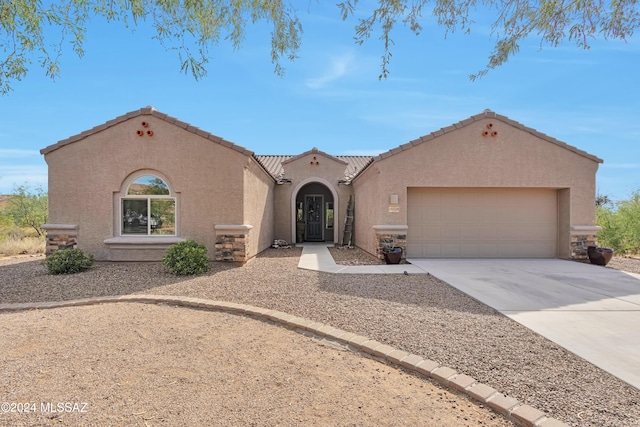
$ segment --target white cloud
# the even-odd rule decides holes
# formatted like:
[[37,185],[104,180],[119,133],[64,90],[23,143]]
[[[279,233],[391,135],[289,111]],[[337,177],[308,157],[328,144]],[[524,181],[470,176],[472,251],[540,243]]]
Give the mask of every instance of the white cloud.
[[312,89],[320,89],[335,81],[340,79],[347,75],[355,69],[354,62],[354,57],[353,53],[346,53],[341,55],[335,56],[329,59],[328,63],[323,73],[319,77],[307,79],[305,85]]
[[25,184],[33,188],[34,187],[40,186],[46,189],[48,182],[48,174],[46,165],[42,166],[32,165],[18,165],[8,166],[0,164],[0,194],[9,194],[13,192],[15,186]]

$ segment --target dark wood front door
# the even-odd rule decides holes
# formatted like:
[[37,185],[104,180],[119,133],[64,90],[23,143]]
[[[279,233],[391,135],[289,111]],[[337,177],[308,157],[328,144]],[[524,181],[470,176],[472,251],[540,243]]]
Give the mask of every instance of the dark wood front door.
[[323,219],[323,196],[319,195],[306,195],[305,198],[306,220],[306,233],[305,240],[310,241],[323,241],[324,237],[323,228],[324,228]]

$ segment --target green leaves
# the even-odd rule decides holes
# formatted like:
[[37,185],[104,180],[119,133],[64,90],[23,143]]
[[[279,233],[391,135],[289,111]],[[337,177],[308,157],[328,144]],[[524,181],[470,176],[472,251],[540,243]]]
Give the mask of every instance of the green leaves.
[[47,268],[50,274],[72,274],[84,271],[90,268],[94,262],[94,257],[90,254],[85,254],[81,249],[65,249],[61,250],[58,250],[44,259],[43,263]]
[[204,273],[208,271],[210,266],[206,247],[192,240],[187,240],[171,246],[166,252],[165,256],[162,261],[164,266],[170,270],[174,275],[192,275]]
[[191,75],[197,80],[207,75],[206,66],[209,61],[209,50],[223,39],[231,43],[235,50],[241,48],[248,22],[266,21],[272,25],[271,40],[271,58],[277,74],[284,74],[284,68],[280,65],[281,58],[295,59],[299,48],[302,29],[294,9],[286,5],[284,0],[158,0],[149,2],[142,0],[64,0],[60,2],[36,2],[29,0],[0,0],[0,94],[6,94],[12,90],[12,83],[23,79],[28,73],[32,64],[36,62],[43,68],[46,75],[54,79],[60,72],[60,58],[64,50],[69,47],[81,58],[84,54],[84,43],[86,36],[86,28],[92,17],[100,17],[110,21],[121,21],[127,26],[135,26],[147,21],[156,31],[155,37],[168,51],[177,51],[179,70]]
[[41,226],[47,222],[48,212],[48,199],[47,195],[40,186],[33,192],[25,185],[15,187],[14,194],[9,198],[8,213],[12,218],[15,224],[22,227],[31,227],[36,231],[38,236],[42,236],[45,234]]
[[[54,79],[60,72],[59,59],[68,44],[78,56],[82,57],[87,25],[91,17],[101,17],[109,21],[121,21],[127,26],[136,26],[147,21],[156,31],[155,37],[167,50],[177,51],[180,70],[198,79],[207,75],[206,66],[210,60],[209,49],[224,40],[230,43],[234,49],[241,49],[247,26],[262,21],[271,25],[271,60],[278,75],[285,74],[281,59],[295,60],[301,44],[303,29],[295,6],[284,0],[68,0],[60,2],[35,2],[31,0],[0,0],[0,93],[5,94],[11,90],[11,83],[26,76],[32,63],[36,58],[47,75]],[[337,4],[338,12],[345,21],[357,15],[354,40],[361,45],[376,35],[383,45],[380,79],[389,75],[394,41],[392,35],[399,22],[416,35],[421,35],[424,26],[434,23],[443,28],[444,36],[456,30],[471,31],[474,14],[492,16],[491,35],[496,41],[485,68],[470,76],[471,80],[482,77],[491,70],[502,65],[518,52],[522,41],[530,37],[538,38],[540,45],[557,46],[567,41],[574,41],[579,48],[589,49],[589,40],[597,37],[626,40],[640,26],[640,16],[636,0],[585,0],[569,1],[547,0],[536,1],[518,0],[465,0],[380,0],[373,7],[369,1],[363,4],[356,0],[348,0]]]
[[640,253],[640,191],[636,191],[632,195],[630,199],[616,202],[613,209],[606,202],[596,207],[596,224],[603,228],[598,234],[599,245],[613,248],[618,254],[636,254]]

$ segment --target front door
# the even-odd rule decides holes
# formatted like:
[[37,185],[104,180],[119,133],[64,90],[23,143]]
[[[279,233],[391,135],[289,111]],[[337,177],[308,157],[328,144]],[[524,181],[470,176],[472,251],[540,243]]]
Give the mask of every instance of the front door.
[[322,195],[305,195],[306,221],[306,233],[305,240],[310,241],[323,241],[324,239],[323,208],[324,204]]

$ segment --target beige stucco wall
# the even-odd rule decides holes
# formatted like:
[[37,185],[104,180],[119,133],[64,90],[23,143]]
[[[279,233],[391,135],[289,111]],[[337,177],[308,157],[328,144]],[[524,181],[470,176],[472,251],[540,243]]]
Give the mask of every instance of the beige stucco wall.
[[[178,197],[177,225],[183,238],[194,239],[206,245],[212,257],[215,246],[214,224],[240,224],[244,223],[243,204],[244,167],[247,163],[248,156],[151,115],[140,115],[61,147],[44,155],[49,167],[49,223],[79,224],[78,237],[79,247],[92,253],[100,260],[109,259],[108,247],[102,242],[108,238],[117,236],[118,220],[113,213],[119,209],[113,196],[120,191],[126,179],[139,170],[159,171]],[[152,131],[154,136],[137,136],[137,130]],[[141,121],[149,122],[148,128],[142,128]]]
[[[569,227],[576,225],[595,225],[595,176],[598,166],[597,162],[495,118],[485,118],[416,145],[395,150],[395,154],[376,161],[353,182],[356,196],[356,238],[359,246],[370,252],[375,253],[373,226],[382,224],[407,225],[407,187],[534,187],[566,189],[559,193],[559,235],[559,257],[568,258]],[[393,193],[399,196],[399,212],[389,212],[389,198]],[[492,123],[491,132],[497,132],[496,137],[482,135]]]
[[350,185],[338,184],[343,179],[347,165],[343,162],[324,155],[320,152],[312,152],[294,159],[284,164],[285,176],[292,182],[277,185],[275,189],[275,237],[290,242],[296,242],[293,219],[294,207],[293,203],[296,195],[306,184],[315,183],[321,183],[334,192],[336,196],[334,200],[334,231],[330,237],[325,234],[326,240],[330,241],[334,239],[336,243],[341,242],[347,205],[352,189]]
[[269,247],[273,243],[274,237],[274,192],[275,182],[253,158],[249,157],[244,168],[244,179],[245,183],[244,190],[244,224],[252,225],[253,227],[250,233],[249,246],[247,256],[252,257]]

